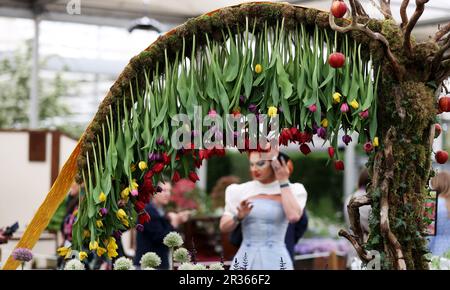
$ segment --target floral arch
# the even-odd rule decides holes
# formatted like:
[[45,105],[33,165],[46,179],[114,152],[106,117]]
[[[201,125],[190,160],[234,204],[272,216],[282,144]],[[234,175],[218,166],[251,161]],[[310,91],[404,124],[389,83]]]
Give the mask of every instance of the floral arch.
[[[332,13],[283,3],[255,2],[220,9],[190,20],[162,36],[145,50],[131,59],[108,93],[17,247],[33,247],[74,179],[86,185],[86,193],[81,202],[73,230],[73,249],[90,251],[109,258],[115,257],[114,235],[149,220],[144,207],[155,191],[164,171],[173,181],[183,176],[196,180],[192,162],[199,168],[203,159],[226,153],[223,147],[209,149],[186,146],[175,150],[171,137],[176,129],[171,122],[179,113],[192,121],[198,113],[212,117],[230,114],[238,119],[252,113],[258,116],[266,114],[271,118],[278,117],[281,132],[278,142],[297,142],[306,153],[313,134],[330,142],[329,153],[338,171],[344,169],[336,149],[338,130],[359,133],[358,141],[370,156],[368,165],[371,181],[367,196],[353,200],[348,208],[352,223],[353,235],[341,230],[341,235],[351,241],[363,261],[368,262],[373,258],[367,252],[374,249],[381,253],[383,269],[427,269],[426,246],[422,233],[426,225],[422,218],[428,179],[432,173],[431,156],[437,108],[436,96],[440,91],[442,81],[449,75],[448,50],[450,46],[449,25],[443,28],[429,42],[417,43],[411,38],[411,31],[423,11],[426,0],[416,0],[416,10],[410,19],[406,14],[407,0],[402,5],[402,24],[395,24],[387,1],[380,0],[385,20],[370,19],[357,0],[350,0],[352,20],[342,19],[342,7]],[[371,233],[367,244],[362,239],[358,207],[372,204]],[[13,270],[19,264],[10,257],[4,268]],[[181,128],[194,136],[192,128]],[[245,141],[243,151],[251,149]]]

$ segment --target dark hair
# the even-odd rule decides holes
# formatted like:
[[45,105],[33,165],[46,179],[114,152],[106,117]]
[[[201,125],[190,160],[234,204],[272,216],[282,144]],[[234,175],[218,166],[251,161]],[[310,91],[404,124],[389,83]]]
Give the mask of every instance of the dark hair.
[[284,159],[285,162],[287,162],[291,160],[289,156],[285,153],[281,152],[279,152],[279,154],[277,158],[281,163],[282,158],[283,159]]
[[364,168],[361,172],[359,176],[358,183],[358,188],[366,188],[367,185],[369,181],[369,176],[367,168]]

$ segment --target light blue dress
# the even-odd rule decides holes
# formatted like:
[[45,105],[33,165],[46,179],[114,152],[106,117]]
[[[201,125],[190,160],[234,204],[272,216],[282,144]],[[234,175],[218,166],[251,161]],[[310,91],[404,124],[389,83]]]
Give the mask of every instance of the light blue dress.
[[446,206],[445,199],[439,199],[438,203],[437,220],[436,236],[432,236],[429,244],[430,250],[432,254],[437,256],[441,256],[448,251],[450,251],[450,219],[448,215],[447,207]]
[[285,244],[285,238],[288,222],[280,202],[269,199],[252,199],[253,207],[248,216],[242,221],[243,242],[234,258],[230,269],[245,268],[248,270],[279,270],[283,268],[287,270],[293,270],[293,264]]

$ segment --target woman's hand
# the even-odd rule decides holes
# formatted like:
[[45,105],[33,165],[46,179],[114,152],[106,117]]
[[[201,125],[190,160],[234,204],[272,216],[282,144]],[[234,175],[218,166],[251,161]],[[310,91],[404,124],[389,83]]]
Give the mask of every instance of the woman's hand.
[[253,204],[248,200],[244,200],[239,204],[241,205],[237,208],[238,214],[237,212],[237,217],[239,220],[243,220],[250,212],[253,206]]
[[282,159],[282,163],[279,162],[277,158],[275,158],[272,162],[271,164],[275,174],[276,179],[279,181],[287,181],[289,180],[290,172],[285,160]]

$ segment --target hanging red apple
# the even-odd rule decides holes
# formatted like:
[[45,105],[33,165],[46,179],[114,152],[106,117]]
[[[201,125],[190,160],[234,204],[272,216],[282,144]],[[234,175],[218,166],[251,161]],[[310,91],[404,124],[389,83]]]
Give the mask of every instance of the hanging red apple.
[[442,112],[450,112],[450,97],[448,96],[444,96],[439,99],[439,111]]
[[443,164],[447,162],[448,158],[448,153],[445,151],[439,151],[435,154],[435,158],[436,160],[439,164]]
[[346,13],[347,12],[347,8],[346,4],[342,1],[335,1],[332,3],[331,10],[332,15],[337,18],[342,18]]
[[441,128],[440,124],[435,124],[435,134],[434,138],[438,138],[442,131],[442,126]]
[[341,53],[337,52],[330,54],[328,61],[331,67],[336,68],[340,68],[344,66],[345,62],[345,55]]

